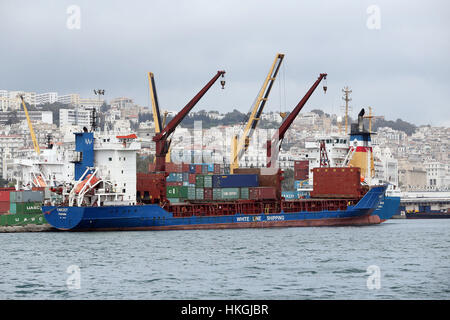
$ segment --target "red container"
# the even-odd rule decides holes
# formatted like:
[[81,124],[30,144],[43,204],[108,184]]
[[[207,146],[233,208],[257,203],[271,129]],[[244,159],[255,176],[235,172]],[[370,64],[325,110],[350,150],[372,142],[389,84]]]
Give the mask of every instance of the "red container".
[[7,201],[0,201],[0,214],[5,214],[9,212],[10,208],[10,204],[9,200]]
[[189,183],[191,184],[195,184],[196,182],[196,174],[189,174]]
[[295,170],[296,169],[302,169],[309,168],[309,160],[296,160],[298,161],[294,161],[294,172]]
[[258,187],[254,188],[249,188],[249,199],[256,200],[272,199],[276,199],[276,188],[272,187]]
[[219,164],[214,164],[214,174],[222,174],[221,167],[221,165]]
[[309,169],[307,168],[302,168],[300,169],[296,169],[294,172],[294,179],[297,180],[305,180],[309,178]]
[[191,171],[189,169],[189,164],[185,163],[182,163],[182,172],[187,172]]
[[15,191],[15,189],[13,188],[10,190],[0,190],[0,202],[8,202],[9,204],[10,198],[10,193],[11,191]]
[[202,174],[202,165],[195,165],[195,170],[196,174]]
[[156,164],[154,163],[150,163],[149,166],[149,172],[155,172],[156,166]]
[[310,194],[311,198],[358,198],[362,196],[364,192],[360,182],[361,173],[359,168],[353,168],[329,167],[327,168],[313,168],[313,190]]
[[213,200],[213,188],[204,188],[204,200]]
[[169,186],[183,186],[183,182],[166,182],[166,185]]
[[173,173],[181,173],[183,168],[182,169],[182,164],[174,163],[170,162],[166,162],[165,167],[166,165],[166,172]]
[[136,178],[137,176],[137,196],[143,199],[148,200],[157,199],[161,197],[166,195],[166,178],[165,174],[159,173],[137,173]]

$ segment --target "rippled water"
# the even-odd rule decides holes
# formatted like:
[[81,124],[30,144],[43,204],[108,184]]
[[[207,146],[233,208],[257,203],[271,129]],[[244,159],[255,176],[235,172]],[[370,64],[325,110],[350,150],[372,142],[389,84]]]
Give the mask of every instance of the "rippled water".
[[[361,227],[284,228],[268,229],[102,232],[80,233],[50,232],[46,233],[16,233],[0,234],[0,299],[450,299],[450,219],[444,220],[391,220],[377,226]],[[380,267],[380,289],[369,290],[367,286],[367,269],[371,264]],[[77,265],[80,269],[80,289],[69,289],[67,267]]]

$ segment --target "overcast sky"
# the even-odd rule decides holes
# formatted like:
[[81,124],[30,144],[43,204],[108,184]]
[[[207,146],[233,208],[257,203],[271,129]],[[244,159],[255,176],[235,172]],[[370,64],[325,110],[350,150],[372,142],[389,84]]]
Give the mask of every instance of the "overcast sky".
[[[206,109],[227,112],[235,108],[245,112],[249,110],[277,53],[285,53],[285,59],[265,111],[289,111],[294,107],[321,73],[328,72],[328,91],[317,90],[302,112],[318,108],[330,113],[341,113],[343,86],[352,87],[352,115],[356,115],[361,107],[372,106],[375,113],[391,120],[399,118],[418,124],[450,125],[450,1],[364,1],[312,1],[217,0],[159,1],[36,1],[0,0],[0,89],[42,92],[79,93],[84,97],[94,97],[93,89],[105,89],[106,100],[123,96],[132,98],[140,105],[149,105],[147,71],[154,72],[161,109],[179,110],[220,70],[226,70],[226,88],[221,90],[218,81],[197,105],[194,110]],[[72,4],[80,9],[79,21],[74,11],[67,11]],[[373,4],[379,9],[379,21],[375,11],[367,9]]]

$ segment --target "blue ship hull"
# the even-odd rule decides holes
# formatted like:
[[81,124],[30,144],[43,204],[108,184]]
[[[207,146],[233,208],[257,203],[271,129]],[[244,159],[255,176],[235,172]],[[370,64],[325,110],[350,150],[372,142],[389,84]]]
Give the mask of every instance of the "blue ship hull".
[[156,205],[113,206],[93,207],[67,207],[43,206],[42,210],[48,223],[54,227],[61,230],[87,231],[118,230],[165,230],[198,229],[252,228],[279,227],[320,226],[340,226],[377,224],[381,222],[379,216],[371,214],[377,209],[380,202],[384,197],[385,186],[372,188],[355,206],[348,206],[346,210],[313,212],[277,213],[245,214],[237,213],[233,215],[205,216],[175,217],[171,213]]
[[397,214],[400,206],[400,197],[389,196],[385,196],[383,200],[381,200],[379,205],[377,209],[372,213],[372,215],[376,215],[380,218],[381,222],[383,222],[391,218],[392,218],[393,215]]

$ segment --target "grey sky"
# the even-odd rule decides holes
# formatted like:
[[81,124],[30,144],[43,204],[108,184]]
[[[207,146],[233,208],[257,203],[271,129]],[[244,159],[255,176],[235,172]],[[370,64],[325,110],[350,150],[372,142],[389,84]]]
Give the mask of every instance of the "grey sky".
[[[265,111],[292,110],[322,71],[328,73],[328,90],[326,95],[318,89],[303,110],[321,108],[327,112],[338,113],[343,102],[341,89],[347,85],[353,89],[353,115],[362,107],[372,106],[376,113],[393,120],[399,118],[419,124],[450,125],[450,57],[450,3],[446,1],[256,1],[212,0],[164,1],[18,1],[0,0],[0,15],[1,46],[0,55],[0,89],[44,92],[79,93],[84,97],[93,97],[93,88],[105,89],[107,99],[123,96],[134,98],[137,104],[149,105],[147,71],[154,71],[161,109],[180,110],[218,70],[226,70],[226,90],[221,90],[218,82],[194,109],[213,109],[226,112],[236,108],[242,111],[249,109],[277,52],[286,54],[282,69]],[[69,15],[66,11],[70,5],[78,5],[81,10],[81,29],[70,30],[65,26]],[[365,10],[375,3],[381,10],[381,29],[370,30],[366,24],[370,15]]]

